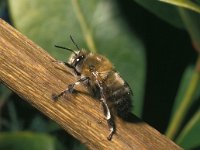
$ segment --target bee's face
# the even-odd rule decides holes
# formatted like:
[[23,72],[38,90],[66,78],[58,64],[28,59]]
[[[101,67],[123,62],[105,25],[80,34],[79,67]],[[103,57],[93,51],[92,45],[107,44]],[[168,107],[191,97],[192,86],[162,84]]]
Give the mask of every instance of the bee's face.
[[81,73],[81,69],[84,61],[88,53],[89,52],[87,52],[84,50],[79,50],[81,51],[77,51],[70,56],[68,63],[75,68],[78,73]]

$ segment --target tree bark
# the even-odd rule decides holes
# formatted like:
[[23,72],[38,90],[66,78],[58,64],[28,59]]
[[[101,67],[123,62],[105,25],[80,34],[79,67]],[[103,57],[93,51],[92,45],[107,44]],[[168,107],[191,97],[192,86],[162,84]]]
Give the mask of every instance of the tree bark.
[[134,116],[133,115],[131,121],[124,121],[118,118],[115,119],[117,130],[111,141],[106,140],[109,133],[108,127],[103,115],[101,106],[99,101],[92,98],[83,86],[78,87],[79,92],[75,94],[67,94],[61,98],[56,102],[52,100],[52,94],[56,93],[57,94],[66,89],[67,85],[76,81],[75,77],[72,76],[68,68],[58,63],[45,51],[9,25],[7,23],[0,19],[0,81],[16,93],[23,99],[32,105],[40,111],[63,127],[68,133],[72,135],[86,145],[90,149],[117,149],[121,150],[124,149],[128,150],[141,149],[152,149],[157,150],[166,149],[175,150],[182,149],[169,139],[162,135],[157,131]]

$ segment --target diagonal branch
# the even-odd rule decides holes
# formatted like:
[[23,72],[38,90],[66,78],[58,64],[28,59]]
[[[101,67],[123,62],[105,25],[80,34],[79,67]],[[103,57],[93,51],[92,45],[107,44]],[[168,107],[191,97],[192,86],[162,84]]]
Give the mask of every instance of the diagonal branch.
[[[154,129],[145,123],[133,116],[132,118],[132,122],[126,122],[116,118],[117,132],[113,137],[112,141],[108,141],[106,137],[109,133],[106,121],[103,116],[99,102],[90,97],[88,94],[80,93],[67,95],[56,102],[53,101],[51,97],[53,93],[58,93],[67,87],[67,84],[75,81],[75,79],[69,72],[67,68],[54,62],[54,59],[50,55],[2,20],[0,18],[0,81],[7,86],[21,97],[47,116],[62,126],[65,130],[83,143],[91,149],[132,149],[130,150],[137,149],[172,149],[177,150],[181,148]],[[84,91],[87,93],[84,87],[80,87],[79,91]],[[98,121],[100,117],[102,121]],[[60,70],[66,70],[64,72]]]

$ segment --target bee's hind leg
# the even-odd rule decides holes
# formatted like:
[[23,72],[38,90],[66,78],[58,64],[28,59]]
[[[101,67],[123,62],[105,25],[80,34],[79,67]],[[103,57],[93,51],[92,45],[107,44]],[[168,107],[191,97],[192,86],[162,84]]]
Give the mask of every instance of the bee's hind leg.
[[109,108],[105,100],[106,99],[101,98],[102,103],[104,111],[104,114],[106,118],[107,122],[107,123],[109,127],[110,132],[107,138],[109,140],[111,140],[114,133],[115,133],[116,129],[115,124],[113,119]]

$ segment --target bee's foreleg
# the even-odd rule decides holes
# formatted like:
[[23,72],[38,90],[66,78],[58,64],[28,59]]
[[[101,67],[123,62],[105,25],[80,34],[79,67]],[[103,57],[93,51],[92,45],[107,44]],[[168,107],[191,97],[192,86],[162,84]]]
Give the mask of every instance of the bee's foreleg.
[[64,95],[66,93],[72,93],[74,90],[74,88],[76,85],[80,85],[79,84],[88,80],[89,80],[89,77],[83,77],[79,79],[79,80],[72,84],[69,84],[67,89],[66,89],[59,94],[57,95],[52,95],[52,97],[55,101],[56,100],[60,97]]
[[[74,73],[79,76],[81,75],[80,72],[77,71],[75,67],[67,62],[59,61],[60,60],[55,60],[52,62],[56,62],[56,63],[64,65],[71,69],[73,69]],[[66,71],[64,70],[60,68],[60,70]]]
[[74,67],[70,64],[69,63],[57,60],[55,60],[51,61],[59,64],[64,65],[70,68],[74,69]]
[[102,103],[104,110],[104,114],[106,117],[107,122],[109,127],[110,132],[107,138],[109,140],[111,140],[113,135],[115,132],[115,124],[113,119],[109,108],[104,98],[99,99],[103,102]]

